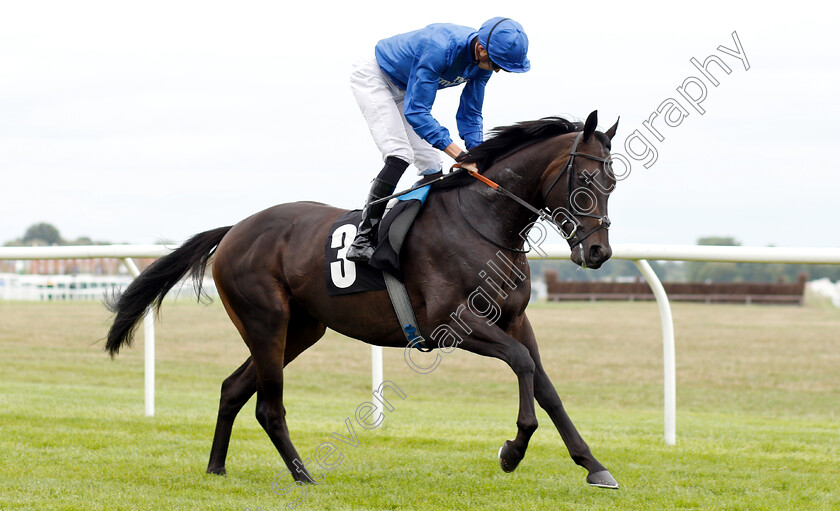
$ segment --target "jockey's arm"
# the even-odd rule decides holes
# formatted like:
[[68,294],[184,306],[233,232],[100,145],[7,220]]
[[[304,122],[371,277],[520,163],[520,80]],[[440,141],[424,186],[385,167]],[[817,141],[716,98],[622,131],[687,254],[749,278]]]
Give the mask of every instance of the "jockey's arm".
[[454,141],[448,145],[444,150],[445,153],[453,159],[455,160],[465,151]]

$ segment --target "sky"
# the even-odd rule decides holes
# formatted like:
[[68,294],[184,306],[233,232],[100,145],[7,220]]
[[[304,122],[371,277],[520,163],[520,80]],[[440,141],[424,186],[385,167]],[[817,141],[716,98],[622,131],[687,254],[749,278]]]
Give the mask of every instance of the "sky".
[[[589,2],[180,2],[0,1],[0,243],[22,237],[27,227],[41,221],[55,225],[66,240],[86,236],[95,240],[135,243],[179,242],[196,233],[238,221],[273,204],[309,199],[347,208],[360,208],[382,161],[347,84],[351,64],[360,57],[370,57],[379,39],[441,21],[476,27],[495,15],[519,20],[529,35],[532,70],[524,74],[496,73],[488,83],[484,106],[484,129],[555,115],[582,120],[595,109],[603,132],[621,117],[612,152],[624,154],[632,165],[610,198],[611,243],[693,244],[703,236],[729,236],[751,246],[840,247],[837,152],[840,135],[840,38],[833,19],[818,2]],[[454,133],[460,87],[440,91],[432,114]],[[690,61],[702,62],[715,54],[731,71],[709,64],[716,87]],[[702,92],[706,97],[694,107],[677,89],[696,99]],[[416,179],[412,166],[400,184],[406,187]],[[643,158],[645,139],[657,152]],[[738,38],[744,58],[731,55]],[[664,122],[664,106],[670,108],[672,127]],[[662,140],[644,126],[646,121]]]

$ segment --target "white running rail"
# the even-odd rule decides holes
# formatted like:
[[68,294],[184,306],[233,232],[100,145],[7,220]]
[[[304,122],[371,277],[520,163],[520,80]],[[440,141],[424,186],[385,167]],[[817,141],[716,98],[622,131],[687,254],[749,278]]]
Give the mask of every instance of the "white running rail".
[[[163,245],[97,245],[95,246],[82,246],[22,247],[0,247],[0,259],[11,260],[83,259],[106,258],[116,258],[122,260],[132,277],[136,278],[140,272],[133,260],[135,258],[159,258],[169,253],[174,249]],[[145,415],[149,417],[154,416],[155,404],[155,362],[154,313],[150,309],[144,317],[144,389]]]

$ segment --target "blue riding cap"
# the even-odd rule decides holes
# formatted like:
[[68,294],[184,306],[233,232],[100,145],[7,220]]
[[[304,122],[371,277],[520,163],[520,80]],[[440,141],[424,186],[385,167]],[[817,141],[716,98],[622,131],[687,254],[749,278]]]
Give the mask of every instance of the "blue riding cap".
[[478,31],[479,42],[488,52],[491,60],[505,71],[517,73],[527,72],[530,68],[530,62],[527,57],[528,39],[521,24],[509,18],[495,17],[485,22]]

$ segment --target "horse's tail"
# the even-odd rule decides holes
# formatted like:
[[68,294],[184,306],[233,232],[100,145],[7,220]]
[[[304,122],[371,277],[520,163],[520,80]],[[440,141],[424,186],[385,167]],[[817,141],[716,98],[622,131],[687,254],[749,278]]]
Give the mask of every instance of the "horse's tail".
[[159,309],[167,292],[188,273],[190,273],[200,297],[202,280],[205,272],[206,265],[223,238],[233,226],[226,226],[195,235],[173,252],[157,260],[147,268],[121,293],[106,299],[106,307],[116,314],[108,335],[105,348],[112,357],[125,345],[131,345],[135,331],[139,322],[150,308]]

